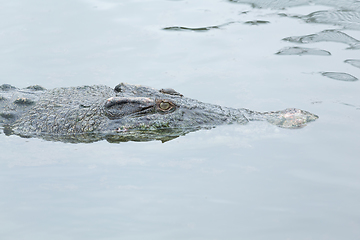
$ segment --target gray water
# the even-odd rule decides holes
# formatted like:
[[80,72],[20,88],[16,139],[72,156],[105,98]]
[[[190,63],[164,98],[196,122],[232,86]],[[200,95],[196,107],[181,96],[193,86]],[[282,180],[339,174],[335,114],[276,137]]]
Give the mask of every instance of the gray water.
[[121,82],[144,85],[159,88],[171,87],[186,96],[206,102],[237,108],[247,108],[258,111],[282,110],[288,107],[297,107],[318,115],[319,119],[304,128],[295,130],[282,129],[264,122],[253,122],[246,125],[232,125],[194,132],[165,143],[159,141],[112,144],[105,141],[88,144],[70,144],[0,134],[0,239],[12,240],[123,239],[288,239],[293,240],[318,239],[360,239],[360,140],[360,89],[359,48],[360,31],[359,3],[355,1],[280,1],[240,0],[236,1],[216,0],[179,1],[161,0],[132,0],[114,1],[90,0],[36,1],[13,0],[2,2],[0,8],[0,81],[19,87],[38,84],[48,88],[100,84],[114,86]]

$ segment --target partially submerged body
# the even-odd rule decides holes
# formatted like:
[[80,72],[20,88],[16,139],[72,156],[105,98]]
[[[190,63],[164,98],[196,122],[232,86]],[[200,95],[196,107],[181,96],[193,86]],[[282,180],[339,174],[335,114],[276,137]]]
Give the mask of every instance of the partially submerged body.
[[9,85],[0,85],[0,123],[3,127],[6,134],[14,134],[24,137],[39,137],[47,140],[69,142],[92,142],[105,139],[111,142],[130,141],[145,141],[156,140],[167,141],[190,132],[203,128],[211,128],[218,125],[235,123],[244,124],[250,121],[258,121],[265,120],[282,128],[301,128],[309,122],[316,120],[318,116],[299,109],[286,109],[282,111],[261,113],[245,109],[236,109],[205,103],[185,97],[172,89],[163,89],[159,90],[144,86],[121,83],[114,88],[101,85],[63,88],[58,88],[50,90],[46,90],[37,85],[24,89],[18,89]]

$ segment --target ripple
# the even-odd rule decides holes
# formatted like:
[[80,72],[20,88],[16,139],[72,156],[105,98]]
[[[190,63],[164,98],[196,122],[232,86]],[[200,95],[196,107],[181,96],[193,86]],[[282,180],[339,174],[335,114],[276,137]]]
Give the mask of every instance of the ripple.
[[293,36],[282,39],[282,40],[297,43],[310,43],[321,42],[325,41],[326,42],[337,42],[347,44],[350,46],[348,49],[360,49],[360,41],[340,31],[336,30],[325,30],[318,33],[308,35],[300,36]]
[[174,27],[169,27],[163,28],[163,30],[172,31],[200,31],[198,32],[207,31],[213,29],[219,29],[219,27],[217,26],[204,27],[194,28],[185,27],[177,26],[172,26]]
[[227,23],[226,23],[219,25],[204,27],[190,28],[192,27],[175,26],[162,28],[162,30],[171,31],[194,31],[201,32],[208,31],[212,29],[219,29],[223,27],[237,22],[229,22]]
[[327,56],[331,55],[331,53],[325,50],[312,48],[293,47],[292,47],[285,47],[287,48],[283,48],[276,53],[278,55],[314,55],[323,56]]
[[339,9],[354,10],[360,11],[360,2],[356,0],[318,0],[314,0],[310,2],[318,5],[323,5],[328,6],[335,7]]
[[282,9],[292,7],[311,5],[315,4],[318,5],[322,5],[334,7],[341,9],[352,10],[360,10],[360,2],[355,0],[351,1],[347,0],[295,0],[297,1],[291,0],[228,0],[229,2],[238,3],[249,4],[254,8],[261,8]]
[[254,20],[252,21],[248,21],[244,22],[244,24],[253,25],[258,25],[271,23],[269,21],[261,20]]
[[308,0],[300,0],[296,1],[290,0],[272,0],[274,1],[266,0],[229,0],[230,2],[241,3],[249,4],[254,8],[266,8],[281,9],[289,7],[293,7],[306,5],[310,4]]
[[347,73],[339,72],[321,72],[322,75],[332,79],[343,81],[346,81],[353,82],[358,80],[359,79]]
[[360,12],[353,11],[349,10],[335,10],[330,11],[320,11],[314,12],[305,16],[300,17],[300,18],[309,23],[317,23],[330,24],[342,26],[346,28],[356,29],[360,29]]
[[358,110],[359,109],[358,106],[351,104],[343,102],[338,102],[339,104],[351,107],[356,108]]
[[360,59],[348,59],[343,62],[353,65],[352,66],[360,68]]

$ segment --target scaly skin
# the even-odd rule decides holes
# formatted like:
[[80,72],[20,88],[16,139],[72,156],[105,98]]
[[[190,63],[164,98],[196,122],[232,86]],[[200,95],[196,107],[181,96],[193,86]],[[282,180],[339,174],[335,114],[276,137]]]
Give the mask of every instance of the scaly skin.
[[25,137],[40,137],[47,140],[69,142],[92,142],[105,139],[111,142],[128,141],[143,141],[156,140],[167,141],[190,132],[203,128],[210,128],[223,124],[245,124],[250,121],[258,121],[265,120],[282,128],[299,128],[304,126],[309,122],[316,120],[317,116],[308,112],[297,109],[287,109],[282,111],[261,113],[245,109],[238,109],[223,107],[217,105],[209,104],[185,97],[172,89],[163,89],[159,90],[144,86],[121,83],[113,89],[103,85],[62,88],[46,90],[38,86],[34,86],[26,89],[18,89],[9,85],[0,85],[0,123],[4,128],[4,132],[8,134],[14,134]]

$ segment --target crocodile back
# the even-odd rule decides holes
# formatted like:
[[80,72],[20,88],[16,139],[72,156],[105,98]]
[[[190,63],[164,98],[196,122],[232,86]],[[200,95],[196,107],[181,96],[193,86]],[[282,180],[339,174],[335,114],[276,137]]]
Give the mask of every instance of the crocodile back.
[[45,91],[45,89],[39,86],[31,86],[24,89],[19,89],[15,87],[8,84],[0,85],[0,125],[3,126],[9,125],[11,124],[23,116],[24,112],[25,113],[35,106],[40,97]]
[[64,88],[58,88],[46,91],[40,97],[35,105],[13,123],[12,129],[16,134],[23,135],[30,135],[34,133],[61,134],[59,135],[68,134],[90,132],[96,131],[100,124],[108,119],[102,114],[103,105],[107,98],[115,95],[114,90],[112,88],[105,86],[99,85],[97,86],[87,86]]

